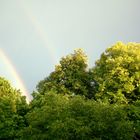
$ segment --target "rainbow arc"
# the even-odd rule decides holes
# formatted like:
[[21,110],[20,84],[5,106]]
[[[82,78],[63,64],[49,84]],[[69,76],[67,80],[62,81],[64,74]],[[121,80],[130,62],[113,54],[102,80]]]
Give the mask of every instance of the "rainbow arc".
[[22,95],[26,96],[26,99],[28,103],[31,99],[31,96],[30,95],[25,87],[23,80],[21,79],[15,67],[10,60],[6,54],[1,48],[0,51],[0,57],[3,61],[5,66],[6,65],[8,69],[8,71],[13,78],[16,82],[15,81],[16,85],[16,88],[19,88],[21,90],[22,94]]

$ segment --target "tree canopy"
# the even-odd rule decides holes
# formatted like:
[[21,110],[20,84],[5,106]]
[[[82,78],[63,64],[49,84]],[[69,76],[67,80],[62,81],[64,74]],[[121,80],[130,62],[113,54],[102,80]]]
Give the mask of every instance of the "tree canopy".
[[19,130],[20,130],[26,125],[25,122],[24,115],[26,114],[28,106],[26,102],[25,97],[21,96],[21,95],[20,91],[13,88],[8,81],[1,77],[0,78],[0,139],[18,139],[19,135],[20,135]]
[[59,65],[56,66],[54,71],[48,76],[37,84],[36,90],[32,93],[33,97],[32,101],[28,104],[27,104],[24,96],[21,96],[20,90],[14,89],[8,81],[1,77],[0,78],[0,140],[54,140],[52,139],[59,140],[140,140],[140,44],[136,43],[130,43],[126,44],[119,42],[104,51],[98,61],[97,59],[95,66],[89,69],[87,61],[87,57],[82,49],[75,50],[73,53],[61,58]]
[[118,43],[109,48],[105,49],[107,50],[102,54],[100,59],[96,61],[96,66],[92,69],[92,73],[99,86],[96,96],[98,98],[106,98],[110,100],[112,102],[121,102],[126,103],[135,101],[140,99],[140,44],[136,43],[132,43],[124,44],[122,42],[118,42]]
[[87,61],[87,57],[83,51],[82,49],[76,49],[73,54],[68,55],[60,60],[60,64],[55,66],[55,71],[53,72],[47,77],[44,80],[40,81],[38,85],[37,86],[37,91],[41,94],[47,93],[48,92],[52,90],[58,93],[62,94],[79,95],[83,95],[90,98],[94,95],[92,95],[92,90],[93,88],[91,84],[93,78],[89,76],[88,66]]
[[132,140],[134,132],[133,129],[133,122],[129,121],[127,114],[123,106],[111,105],[108,103],[97,102],[89,99],[87,100],[79,95],[71,97],[70,95],[65,96],[61,94],[48,93],[42,96],[44,103],[41,107],[35,108],[26,115],[29,125],[24,131],[23,138],[29,140],[35,139],[33,140],[53,140],[51,139],[60,140],[95,140],[99,139],[104,140],[111,140],[109,139],[118,140],[125,140],[123,139]]

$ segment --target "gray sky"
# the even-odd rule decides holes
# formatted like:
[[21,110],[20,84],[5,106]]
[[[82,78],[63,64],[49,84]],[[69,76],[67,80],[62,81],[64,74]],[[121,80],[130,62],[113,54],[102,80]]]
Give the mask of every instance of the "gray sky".
[[[43,79],[46,76],[54,70],[54,65],[58,63],[61,57],[73,52],[74,48],[83,48],[88,56],[89,62],[90,67],[94,65],[95,60],[97,60],[102,52],[108,47],[109,47],[118,41],[129,42],[139,42],[140,32],[140,14],[139,10],[140,2],[139,0],[0,0],[0,48],[3,49],[8,58],[13,64],[21,79],[23,80],[24,84],[30,93],[35,87],[39,80]],[[0,64],[0,75],[4,76],[8,79],[16,82],[14,78],[10,73],[10,71],[4,62],[1,57]]]

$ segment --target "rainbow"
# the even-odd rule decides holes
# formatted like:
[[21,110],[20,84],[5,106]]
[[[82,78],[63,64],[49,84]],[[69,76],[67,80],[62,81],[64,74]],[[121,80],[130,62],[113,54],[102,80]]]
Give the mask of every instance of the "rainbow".
[[[42,41],[44,45],[44,46],[48,51],[49,52],[51,57],[54,64],[57,64],[57,61],[58,55],[55,50],[52,46],[48,44],[47,36],[45,31],[40,23],[36,17],[35,17],[30,9],[31,8],[28,8],[24,1],[20,0],[18,2],[18,3],[21,8],[34,28],[37,33],[39,37]],[[17,86],[15,87],[17,87],[22,91],[23,95],[25,95],[28,102],[32,99],[31,98],[30,94],[28,94],[27,90],[24,85],[24,83],[20,77],[15,67],[10,60],[6,54],[1,48],[0,51],[0,56],[4,62],[6,66],[7,66],[10,73],[14,78],[17,84]]]
[[30,103],[28,102],[32,99],[31,98],[30,94],[28,94],[27,90],[24,85],[23,83],[24,83],[18,74],[17,70],[16,69],[10,60],[7,56],[5,52],[1,49],[0,50],[0,57],[3,61],[6,66],[7,66],[8,70],[12,76],[13,76],[15,81],[16,81],[16,87],[20,89],[22,93],[22,95],[26,96],[26,99],[28,103]]
[[21,8],[28,19],[29,21],[32,25],[37,33],[39,37],[42,41],[44,45],[44,46],[48,51],[50,54],[52,60],[55,65],[57,63],[58,53],[57,55],[56,51],[53,46],[50,45],[48,40],[46,39],[48,38],[46,33],[43,27],[40,23],[39,21],[32,12],[25,2],[21,0],[19,0],[18,3]]

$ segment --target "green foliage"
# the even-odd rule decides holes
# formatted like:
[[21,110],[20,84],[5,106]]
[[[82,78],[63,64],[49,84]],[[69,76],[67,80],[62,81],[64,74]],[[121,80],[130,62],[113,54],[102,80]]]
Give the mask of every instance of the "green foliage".
[[108,103],[97,102],[93,100],[87,100],[80,96],[73,96],[58,94],[48,93],[41,97],[45,102],[41,106],[37,108],[37,107],[32,110],[27,114],[27,118],[29,125],[24,131],[23,135],[23,139],[30,140],[34,139],[35,140],[53,140],[51,139],[60,140],[98,140],[96,139],[105,140],[125,140],[123,139],[131,140],[134,134],[133,127],[133,122],[129,121],[129,120],[123,106],[115,105],[111,105]]
[[17,140],[90,140],[136,140],[140,139],[140,44],[133,43],[124,44],[120,42],[108,49],[102,54],[100,59],[96,63],[95,67],[89,70],[87,67],[87,57],[81,49],[76,50],[73,54],[68,55],[60,60],[60,64],[56,66],[54,71],[37,85],[37,91],[33,92],[33,99],[28,106],[26,102],[25,97],[21,96],[20,91],[13,88],[8,81],[0,77],[0,139]]
[[131,43],[125,44],[118,42],[117,44],[110,48],[106,49],[106,51],[102,54],[100,59],[96,62],[96,66],[92,69],[92,72],[96,81],[98,82],[99,86],[96,97],[99,98],[105,99],[106,98],[110,100],[110,102],[116,102],[125,103],[132,102],[138,99],[140,99],[140,44],[135,43]]
[[28,107],[26,103],[25,97],[22,97],[20,91],[16,90],[17,89],[12,88],[9,82],[3,78],[0,77],[0,139],[8,139],[10,140],[18,138],[20,134],[20,129],[21,129],[25,126],[25,122],[24,117],[26,110],[27,112],[27,107]]
[[140,100],[136,100],[138,101],[134,102],[134,104],[132,104],[126,107],[126,112],[127,110],[128,116],[130,121],[133,122],[133,127],[135,134],[134,138],[137,140],[140,139]]
[[60,64],[55,67],[55,71],[50,74],[50,76],[41,81],[40,82],[37,86],[37,91],[42,94],[46,93],[53,90],[54,91],[58,93],[64,94],[77,95],[83,95],[89,98],[93,97],[93,92],[91,92],[93,88],[90,83],[91,81],[92,83],[93,78],[90,77],[87,68],[87,57],[81,49],[79,49],[74,51],[74,54],[66,55],[68,56],[64,57],[60,60]]

